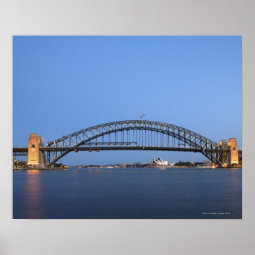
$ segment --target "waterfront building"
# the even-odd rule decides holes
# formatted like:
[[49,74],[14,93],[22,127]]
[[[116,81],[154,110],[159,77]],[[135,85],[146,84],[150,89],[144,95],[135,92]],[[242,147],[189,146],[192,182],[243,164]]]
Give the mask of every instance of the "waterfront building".
[[152,161],[148,164],[153,165],[157,165],[164,166],[168,165],[168,161],[162,161],[164,160],[160,157],[156,157],[158,158],[152,159]]

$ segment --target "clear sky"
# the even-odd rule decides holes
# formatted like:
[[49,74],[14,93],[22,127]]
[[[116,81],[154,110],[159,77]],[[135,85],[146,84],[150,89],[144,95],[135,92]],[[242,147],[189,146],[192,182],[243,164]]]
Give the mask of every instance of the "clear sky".
[[[201,134],[217,142],[222,139],[236,137],[240,149],[242,141],[242,36],[98,36],[14,36],[13,41],[13,146],[27,146],[28,138],[30,133],[37,133],[43,137],[45,143],[71,133],[91,126],[108,122],[133,119],[139,119],[140,114],[145,113],[145,119],[165,122],[184,127]],[[107,152],[87,152],[71,153],[59,162],[69,164],[99,164],[133,162],[147,162],[157,156],[162,156],[164,160],[172,161],[183,160],[206,160],[204,156],[198,153],[182,152],[164,152],[111,151]]]

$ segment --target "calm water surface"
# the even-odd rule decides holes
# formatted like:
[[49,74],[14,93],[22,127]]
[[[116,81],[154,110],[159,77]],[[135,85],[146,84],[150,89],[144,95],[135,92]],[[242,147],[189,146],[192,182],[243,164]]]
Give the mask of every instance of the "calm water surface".
[[90,169],[46,170],[13,171],[13,218],[20,219],[30,218],[65,219],[121,219],[188,219],[219,218],[223,219],[230,218],[238,219],[242,218],[242,169],[213,169],[191,168],[177,168],[159,169],[155,168],[119,169],[94,168]]

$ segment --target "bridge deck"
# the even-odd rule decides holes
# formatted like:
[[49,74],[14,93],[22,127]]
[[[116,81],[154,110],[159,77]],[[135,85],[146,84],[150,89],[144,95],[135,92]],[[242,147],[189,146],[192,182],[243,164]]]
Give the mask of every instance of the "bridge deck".
[[[202,150],[199,148],[194,148],[166,147],[159,147],[139,146],[90,146],[88,147],[41,147],[40,150],[45,151],[62,151],[60,152],[69,151],[76,151],[74,152],[83,151],[91,151],[120,150],[145,150],[164,151],[181,151],[186,152],[184,151],[195,152],[201,152]],[[13,148],[13,153],[26,153],[28,149],[29,148]],[[203,151],[209,152],[222,152],[222,150],[215,150],[207,149]]]

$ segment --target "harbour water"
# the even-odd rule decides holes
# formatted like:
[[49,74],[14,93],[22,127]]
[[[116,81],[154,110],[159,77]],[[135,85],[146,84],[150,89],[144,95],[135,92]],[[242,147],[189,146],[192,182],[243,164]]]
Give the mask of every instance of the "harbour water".
[[242,169],[180,168],[110,168],[87,168],[85,169],[35,170],[13,171],[13,219],[20,219],[142,219],[242,219]]

